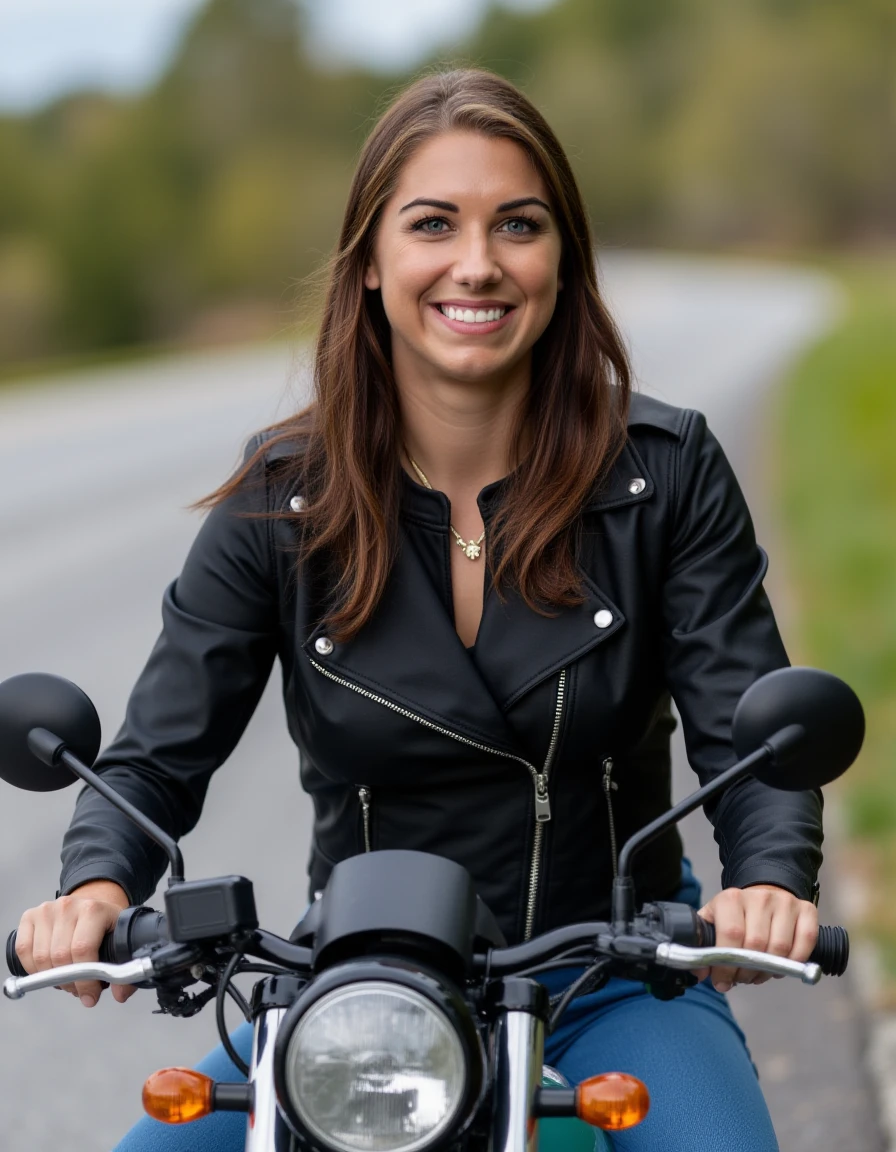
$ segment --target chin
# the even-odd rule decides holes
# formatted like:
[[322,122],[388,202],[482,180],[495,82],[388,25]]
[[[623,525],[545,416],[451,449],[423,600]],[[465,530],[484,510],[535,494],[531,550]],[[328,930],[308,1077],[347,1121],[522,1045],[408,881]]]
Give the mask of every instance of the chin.
[[502,357],[471,355],[443,361],[440,367],[447,376],[463,382],[472,382],[505,376],[511,373],[518,363],[520,358],[508,359]]

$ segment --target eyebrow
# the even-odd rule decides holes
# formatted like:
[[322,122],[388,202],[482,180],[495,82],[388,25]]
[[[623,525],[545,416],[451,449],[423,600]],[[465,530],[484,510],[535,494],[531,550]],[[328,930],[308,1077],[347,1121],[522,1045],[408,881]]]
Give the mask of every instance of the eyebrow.
[[[456,213],[460,211],[459,207],[453,203],[434,199],[418,198],[401,207],[400,212],[403,212],[414,207],[423,206],[433,207],[445,211]],[[526,206],[537,205],[543,208],[550,213],[551,209],[547,203],[536,197],[524,197],[497,205],[496,212],[503,212],[515,210]]]

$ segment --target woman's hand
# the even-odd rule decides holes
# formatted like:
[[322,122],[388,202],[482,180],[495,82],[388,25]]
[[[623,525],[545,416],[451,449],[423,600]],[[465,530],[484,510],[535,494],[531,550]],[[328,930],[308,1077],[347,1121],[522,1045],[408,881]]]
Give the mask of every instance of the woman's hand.
[[[699,915],[716,926],[716,946],[736,947],[765,951],[775,955],[800,961],[807,961],[816,944],[818,935],[818,915],[815,906],[776,886],[760,884],[743,889],[731,888],[722,891],[700,910]],[[694,972],[701,980],[710,974],[716,991],[727,992],[733,984],[761,984],[771,979],[771,975],[747,969],[716,966],[711,969],[705,968]]]
[[[86,883],[67,895],[24,912],[18,927],[15,947],[17,955],[27,972],[32,973],[67,964],[97,960],[103,936],[113,928],[120,912],[129,906],[128,896],[120,886],[110,881],[103,880]],[[93,1007],[100,997],[104,985],[97,981],[83,981],[60,987],[79,997],[86,1007]],[[135,986],[116,986],[112,988],[113,999],[123,1004],[136,990]]]

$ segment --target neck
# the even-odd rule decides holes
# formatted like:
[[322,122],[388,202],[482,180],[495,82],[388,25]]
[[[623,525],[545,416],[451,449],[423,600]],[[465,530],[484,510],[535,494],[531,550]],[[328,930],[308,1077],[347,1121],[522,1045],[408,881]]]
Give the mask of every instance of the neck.
[[400,387],[402,430],[406,451],[423,471],[433,488],[458,496],[465,493],[476,494],[487,485],[507,475],[517,464],[513,443],[518,414],[528,388],[528,378],[504,388],[492,389],[455,383],[434,388],[429,381],[426,388]]

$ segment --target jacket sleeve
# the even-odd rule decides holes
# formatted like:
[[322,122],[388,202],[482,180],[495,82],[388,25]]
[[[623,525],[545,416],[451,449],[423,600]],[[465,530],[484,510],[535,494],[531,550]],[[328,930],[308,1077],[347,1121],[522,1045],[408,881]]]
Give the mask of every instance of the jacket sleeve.
[[[699,413],[691,412],[686,416],[678,463],[674,517],[663,596],[665,663],[668,684],[680,712],[690,763],[704,784],[737,761],[730,738],[734,711],[743,692],[763,674],[789,664],[762,582],[767,568],[766,556],[756,543],[750,515],[736,479],[721,448]],[[782,792],[747,777],[706,808],[721,852],[723,887],[743,887],[760,883],[775,884],[803,899],[813,899],[821,860],[822,806],[820,791]]]
[[[210,511],[188,555],[181,576],[165,591],[162,604],[163,630],[130,697],[122,729],[94,766],[103,778],[176,839],[192,829],[197,822],[212,773],[226,760],[238,741],[265,687],[276,651],[278,607],[269,539],[270,520],[240,514],[265,507],[258,481]],[[82,790],[62,846],[61,895],[92,879],[111,879],[123,887],[134,905],[148,899],[168,864],[164,851],[92,789]]]

